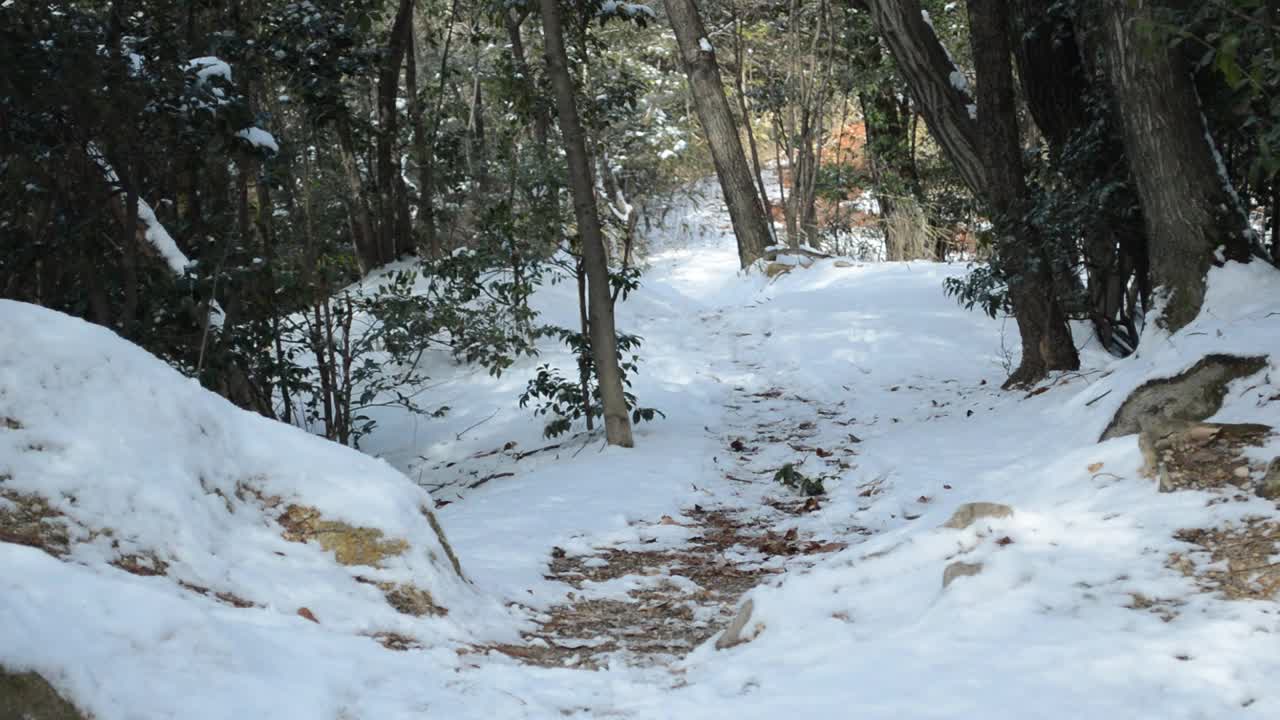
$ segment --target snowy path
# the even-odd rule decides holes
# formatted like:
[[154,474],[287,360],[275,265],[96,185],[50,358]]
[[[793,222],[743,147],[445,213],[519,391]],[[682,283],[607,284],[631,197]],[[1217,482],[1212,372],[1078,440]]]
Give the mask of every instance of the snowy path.
[[[963,310],[942,293],[942,280],[964,269],[925,263],[838,267],[830,262],[774,280],[738,275],[731,236],[712,196],[673,212],[686,227],[657,237],[642,290],[620,310],[620,326],[647,338],[637,395],[668,413],[668,419],[639,427],[634,451],[574,446],[514,463],[488,465],[515,473],[458,496],[441,517],[480,586],[532,609],[530,617],[582,633],[564,611],[585,600],[630,601],[689,626],[694,640],[730,619],[732,594],[678,608],[699,589],[677,579],[674,588],[652,594],[681,567],[671,556],[715,550],[737,571],[763,571],[752,596],[760,637],[724,652],[706,642],[682,659],[664,634],[653,655],[578,636],[581,652],[553,655],[599,671],[537,669],[496,651],[471,661],[467,696],[493,697],[494,688],[520,699],[506,709],[516,717],[850,717],[870,718],[1187,717],[1265,716],[1278,702],[1268,689],[1269,633],[1280,630],[1269,607],[1213,601],[1164,565],[1177,528],[1267,508],[1253,501],[1206,519],[1203,498],[1155,494],[1139,476],[1133,438],[1096,445],[1097,434],[1138,374],[1181,359],[1152,359],[1118,372],[1086,347],[1087,370],[1057,379],[1048,392],[1032,396],[998,391],[1009,362],[1002,323]],[[957,531],[937,529],[960,503],[971,501],[1010,503],[1016,515]],[[827,492],[816,509],[772,480],[784,462],[824,482]],[[743,535],[732,548],[707,548],[699,512],[728,512]],[[955,560],[984,564],[983,572],[942,591],[942,569]],[[662,552],[620,574],[624,559]],[[635,632],[637,625],[622,621],[605,635]],[[565,298],[543,297],[549,315]],[[527,432],[519,448],[543,444]],[[520,420],[506,419],[504,440]],[[1114,397],[1090,404],[1109,388]]]

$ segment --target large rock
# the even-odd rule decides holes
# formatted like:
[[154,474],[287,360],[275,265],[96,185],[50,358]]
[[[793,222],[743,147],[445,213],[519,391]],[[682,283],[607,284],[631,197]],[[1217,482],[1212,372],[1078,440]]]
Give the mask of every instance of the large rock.
[[1204,357],[1190,369],[1174,377],[1151,380],[1134,390],[1121,406],[1101,436],[1100,441],[1140,432],[1144,423],[1172,420],[1201,421],[1220,410],[1229,382],[1257,373],[1269,364],[1266,356],[1245,357],[1219,354],[1213,354]]
[[[382,531],[376,528],[356,527],[342,522],[325,519],[313,508],[291,504],[278,520],[285,529],[284,539],[297,542],[315,541],[325,550],[333,552],[336,560],[343,565],[381,567],[387,559],[400,555],[410,549],[409,543],[400,539],[387,539]],[[410,584],[367,581],[361,577],[356,579],[376,585],[381,590],[388,603],[399,612],[414,616],[437,615],[447,614],[447,609],[438,604],[430,591]],[[422,507],[422,512],[437,535],[454,572],[463,577],[460,564],[433,513]],[[430,553],[432,563],[440,562],[434,553]]]
[[399,539],[385,539],[383,531],[375,528],[355,527],[345,523],[326,519],[314,508],[291,504],[278,520],[285,529],[284,539],[297,542],[315,541],[325,550],[333,552],[337,561],[343,565],[358,565],[381,567],[387,558],[399,555],[409,548],[409,543]]
[[1007,517],[1013,514],[1013,510],[1009,505],[987,502],[971,502],[963,504],[956,510],[948,521],[944,523],[941,527],[955,529],[965,529],[977,520],[985,518],[1000,518]]
[[0,720],[86,720],[86,716],[64,698],[42,677],[35,672],[12,673],[0,666]]

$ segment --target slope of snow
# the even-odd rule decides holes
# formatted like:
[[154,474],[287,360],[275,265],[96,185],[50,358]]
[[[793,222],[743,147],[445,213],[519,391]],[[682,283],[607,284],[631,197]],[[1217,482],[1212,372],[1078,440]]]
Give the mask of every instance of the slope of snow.
[[[314,709],[323,695],[357,692],[370,676],[333,666],[317,667],[324,657],[377,658],[387,653],[371,636],[395,632],[432,646],[509,633],[510,618],[452,572],[444,549],[421,510],[432,498],[385,463],[236,408],[103,328],[30,305],[0,300],[0,491],[11,499],[39,496],[65,521],[72,543],[63,561],[28,547],[0,542],[0,665],[40,670],[101,717],[254,717]],[[326,519],[382,530],[386,540],[406,540],[411,548],[378,567],[343,567],[315,543],[286,542],[275,518],[291,504],[315,508]],[[442,617],[412,617],[393,610],[373,582],[408,584],[428,591],[449,613]],[[296,614],[307,607],[318,625]],[[216,600],[218,593],[250,608]],[[112,564],[141,567],[134,575]]]

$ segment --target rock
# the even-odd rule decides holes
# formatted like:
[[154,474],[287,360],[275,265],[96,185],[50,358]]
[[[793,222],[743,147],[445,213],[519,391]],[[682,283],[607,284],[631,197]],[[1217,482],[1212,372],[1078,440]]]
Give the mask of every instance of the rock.
[[765,250],[764,259],[771,262],[777,260],[779,257],[790,256],[802,258],[810,260],[831,258],[830,255],[806,246],[796,247],[776,246]]
[[956,510],[948,521],[944,523],[942,527],[954,529],[965,529],[977,520],[984,518],[1001,518],[1011,516],[1013,511],[1010,506],[1002,504],[986,502],[972,502],[963,504]]
[[1167,420],[1199,421],[1209,417],[1220,409],[1228,384],[1234,380],[1254,374],[1268,366],[1267,356],[1244,357],[1220,354],[1213,354],[1204,357],[1190,369],[1174,377],[1151,380],[1134,390],[1122,404],[1101,436],[1100,441],[1141,432],[1144,422]]
[[838,259],[833,262],[833,266],[839,268],[852,268],[857,266],[854,262],[848,260]]
[[1257,490],[1257,494],[1263,498],[1275,500],[1280,499],[1280,457],[1276,457],[1270,462],[1264,477],[1260,485]]
[[42,677],[35,672],[19,673],[12,673],[0,666],[0,719],[7,720],[86,720],[87,716],[64,698]]
[[406,541],[397,539],[385,540],[383,531],[375,528],[356,527],[340,522],[323,519],[318,511],[310,507],[290,505],[279,519],[280,524],[285,527],[284,539],[297,542],[316,541],[327,551],[333,551],[339,564],[379,567],[385,559],[404,553],[410,547]]
[[447,610],[436,604],[429,592],[415,586],[406,584],[379,583],[379,587],[383,590],[384,596],[389,604],[399,612],[418,617],[429,615],[437,616],[447,614]]
[[751,637],[743,637],[743,632],[750,620],[753,612],[753,603],[752,599],[747,599],[743,604],[737,614],[726,629],[716,641],[715,646],[717,650],[727,649],[748,641]]
[[943,576],[943,589],[947,587],[957,578],[969,576],[974,576],[980,573],[984,567],[982,563],[971,563],[959,561],[951,563],[945,568]]
[[771,278],[775,278],[791,271],[795,267],[789,264],[776,262],[770,262],[765,265],[764,273]]

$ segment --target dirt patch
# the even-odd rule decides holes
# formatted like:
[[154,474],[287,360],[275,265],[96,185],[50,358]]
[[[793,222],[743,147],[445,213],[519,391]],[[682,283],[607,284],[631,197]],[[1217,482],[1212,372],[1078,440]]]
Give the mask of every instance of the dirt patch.
[[[730,623],[745,592],[782,571],[775,563],[761,564],[773,556],[835,551],[845,546],[838,543],[822,543],[788,534],[774,534],[759,520],[744,520],[740,513],[726,510],[707,511],[697,506],[686,510],[679,519],[663,518],[665,524],[676,522],[699,532],[687,545],[673,549],[651,551],[611,548],[590,556],[565,556],[563,552],[553,552],[546,576],[576,588],[569,601],[548,611],[535,630],[525,634],[525,644],[489,646],[480,650],[495,650],[530,665],[599,669],[619,657],[630,664],[644,666],[660,664],[682,656],[720,632]],[[595,586],[612,581],[629,582],[636,585],[622,596],[590,597]]]
[[1174,537],[1200,547],[1198,551],[1171,554],[1167,565],[1192,578],[1203,590],[1220,593],[1227,599],[1250,599],[1275,600],[1280,593],[1280,563],[1275,560],[1280,551],[1280,522],[1269,518],[1251,517],[1238,524],[1232,524],[1217,528],[1180,530]]
[[45,498],[32,494],[25,494],[7,490],[0,490],[0,542],[20,544],[40,549],[56,557],[63,557],[69,551],[70,539],[68,524],[62,513],[51,506]]
[[1245,456],[1246,449],[1264,446],[1273,431],[1270,426],[1255,424],[1224,424],[1175,422],[1143,430],[1139,442],[1144,458],[1144,473],[1158,478],[1160,490],[1166,492],[1185,490],[1223,490],[1234,488],[1247,491],[1253,489],[1254,479],[1265,475],[1265,464],[1251,463]]
[[185,581],[178,581],[179,586],[191,592],[213,598],[223,603],[242,609],[257,607],[259,606],[255,603],[240,597],[232,593],[223,591],[214,591],[209,588]]

